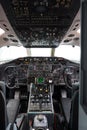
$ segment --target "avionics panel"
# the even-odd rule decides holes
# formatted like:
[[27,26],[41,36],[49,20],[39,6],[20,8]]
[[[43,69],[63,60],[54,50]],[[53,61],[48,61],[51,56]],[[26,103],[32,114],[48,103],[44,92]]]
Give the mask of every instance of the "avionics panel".
[[24,47],[57,47],[72,23],[74,18],[78,11],[80,6],[80,0],[1,0],[1,3],[11,24],[13,28],[18,36]]
[[[70,75],[72,82],[72,84],[79,82],[79,64],[74,63],[62,58],[58,57],[25,57],[23,58],[19,58],[8,63],[4,64],[0,66],[2,69],[3,70],[1,76],[2,74],[5,78],[5,82],[6,80],[7,84],[10,84],[14,76],[16,82],[14,83],[19,84],[24,84],[26,85],[31,83],[40,84],[46,83],[50,84],[59,85],[64,84],[65,86],[64,78],[66,75]],[[4,74],[3,72],[4,70]]]

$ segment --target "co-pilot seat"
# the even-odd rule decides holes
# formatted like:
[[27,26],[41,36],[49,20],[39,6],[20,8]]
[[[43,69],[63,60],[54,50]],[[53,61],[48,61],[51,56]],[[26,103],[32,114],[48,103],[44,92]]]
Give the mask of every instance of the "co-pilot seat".
[[7,127],[9,123],[14,123],[14,122],[16,118],[19,107],[19,99],[10,99],[7,104],[6,106],[6,96],[5,98],[6,94],[6,88],[4,87],[6,87],[4,82],[2,81],[0,81],[0,130],[6,130],[6,126]]
[[73,94],[72,99],[66,98],[62,98],[62,102],[61,100],[62,103],[63,111],[68,125],[69,129],[70,130],[78,130],[78,113],[79,109],[78,111],[79,107],[79,89],[78,86],[76,90],[74,90]]

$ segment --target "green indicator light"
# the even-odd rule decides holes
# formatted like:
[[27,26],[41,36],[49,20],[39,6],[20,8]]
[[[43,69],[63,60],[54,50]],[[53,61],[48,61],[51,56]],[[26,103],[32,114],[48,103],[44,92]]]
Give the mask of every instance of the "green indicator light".
[[37,79],[38,84],[39,83],[43,83],[44,82],[44,78],[42,77],[41,77]]

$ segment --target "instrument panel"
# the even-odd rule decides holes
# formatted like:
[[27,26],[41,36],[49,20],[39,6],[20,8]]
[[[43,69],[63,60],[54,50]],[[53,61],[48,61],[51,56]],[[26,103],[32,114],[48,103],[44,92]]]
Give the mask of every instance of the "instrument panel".
[[4,72],[5,76],[5,79],[9,86],[14,80],[15,84],[20,84],[26,85],[31,83],[38,84],[51,84],[58,85],[65,84],[64,80],[64,76],[68,75],[71,76],[71,80],[73,84],[77,82],[79,82],[79,65],[75,63],[69,61],[65,59],[56,57],[27,57],[23,58],[20,58],[6,64],[4,64],[5,66]]
[[29,69],[28,67],[29,71],[51,71],[52,69],[52,65],[44,64],[38,64],[32,65],[34,64],[29,64]]

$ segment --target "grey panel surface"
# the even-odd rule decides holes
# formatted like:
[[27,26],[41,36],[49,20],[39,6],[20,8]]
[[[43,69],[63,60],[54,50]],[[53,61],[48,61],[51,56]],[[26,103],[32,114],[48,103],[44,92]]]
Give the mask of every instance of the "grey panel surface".
[[9,100],[9,101],[7,105],[7,109],[8,119],[9,123],[13,123],[16,117],[18,110],[19,104],[19,100],[13,99]]
[[68,123],[69,123],[70,115],[71,103],[71,99],[67,98],[62,98],[62,104],[64,111],[65,116]]

